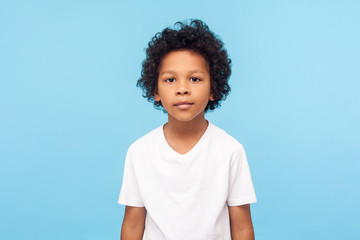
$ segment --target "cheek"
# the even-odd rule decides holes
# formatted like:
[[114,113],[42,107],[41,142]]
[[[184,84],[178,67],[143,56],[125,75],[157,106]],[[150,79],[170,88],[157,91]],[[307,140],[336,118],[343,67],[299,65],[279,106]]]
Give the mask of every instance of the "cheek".
[[171,97],[170,99],[169,94],[163,91],[161,94],[161,100],[163,105],[169,105],[171,101]]
[[204,96],[205,94],[208,98],[210,96],[212,91],[211,92],[211,88],[210,84],[206,86],[204,86],[203,90]]

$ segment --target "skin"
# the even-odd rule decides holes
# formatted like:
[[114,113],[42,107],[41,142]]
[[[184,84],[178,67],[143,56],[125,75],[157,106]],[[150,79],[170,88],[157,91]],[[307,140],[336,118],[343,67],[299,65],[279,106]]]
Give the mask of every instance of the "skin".
[[126,206],[125,209],[125,213],[122,226],[121,233],[121,240],[142,240],[145,227],[146,210],[145,207],[138,207]]
[[[160,101],[165,109],[168,113],[168,121],[164,126],[164,135],[169,145],[180,154],[184,154],[191,150],[207,129],[208,123],[205,119],[204,110],[209,100],[212,101],[214,100],[211,90],[210,75],[206,61],[201,55],[185,50],[181,51],[174,51],[169,53],[164,58],[159,69],[159,75],[157,89],[154,94],[155,100]],[[187,109],[181,109],[174,105],[180,101],[188,101],[194,103]]]
[[228,206],[230,219],[230,225],[232,240],[254,240],[255,238],[253,226],[251,218],[250,204],[244,204],[246,205],[234,206]]
[[[169,53],[164,57],[160,66],[157,88],[154,95],[156,101],[160,101],[165,109],[168,113],[168,121],[163,128],[165,137],[170,147],[180,154],[185,154],[193,148],[207,129],[208,123],[206,119],[204,110],[209,101],[214,100],[211,90],[211,86],[209,68],[205,59],[199,54],[186,50],[177,50]],[[229,211],[231,234],[233,240],[254,240],[254,234],[250,211],[250,204],[238,206],[229,206]],[[121,235],[121,239],[126,240],[142,240],[145,225],[146,209],[143,207],[134,207],[126,206]],[[175,105],[180,101],[187,101],[193,103],[184,109]]]

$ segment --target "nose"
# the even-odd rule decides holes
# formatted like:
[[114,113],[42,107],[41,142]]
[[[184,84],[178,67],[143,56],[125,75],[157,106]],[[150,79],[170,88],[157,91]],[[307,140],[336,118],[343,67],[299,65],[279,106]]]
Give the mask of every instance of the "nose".
[[184,88],[179,89],[177,91],[177,95],[187,95],[191,92],[190,91]]
[[186,82],[185,84],[183,80],[179,85],[176,93],[178,94],[176,95],[190,95],[190,90],[187,85]]

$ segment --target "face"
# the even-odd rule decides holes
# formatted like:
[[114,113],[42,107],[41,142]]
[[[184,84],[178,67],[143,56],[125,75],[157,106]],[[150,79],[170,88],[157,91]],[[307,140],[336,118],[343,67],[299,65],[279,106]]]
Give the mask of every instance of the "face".
[[164,57],[160,65],[157,89],[154,95],[156,101],[160,101],[167,112],[169,116],[180,121],[190,121],[197,117],[204,115],[204,110],[207,105],[209,100],[214,101],[213,96],[211,92],[210,75],[206,60],[199,54],[185,50],[177,50],[169,53]]

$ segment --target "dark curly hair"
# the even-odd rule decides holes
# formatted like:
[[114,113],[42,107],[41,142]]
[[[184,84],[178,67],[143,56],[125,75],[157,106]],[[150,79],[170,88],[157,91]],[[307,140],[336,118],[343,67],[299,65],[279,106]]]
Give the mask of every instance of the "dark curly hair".
[[210,69],[211,90],[215,101],[209,101],[204,111],[213,110],[220,105],[220,101],[225,100],[230,91],[230,87],[228,84],[228,80],[231,74],[231,60],[223,46],[223,42],[215,35],[203,21],[196,19],[191,19],[191,23],[181,22],[175,22],[175,29],[166,28],[161,32],[157,33],[148,44],[146,51],[146,58],[142,63],[141,77],[137,82],[136,86],[143,90],[143,96],[150,102],[154,102],[154,107],[162,110],[166,113],[160,101],[155,101],[154,94],[157,88],[158,78],[158,72],[161,62],[165,55],[172,51],[179,50],[188,50],[202,55],[207,62]]

